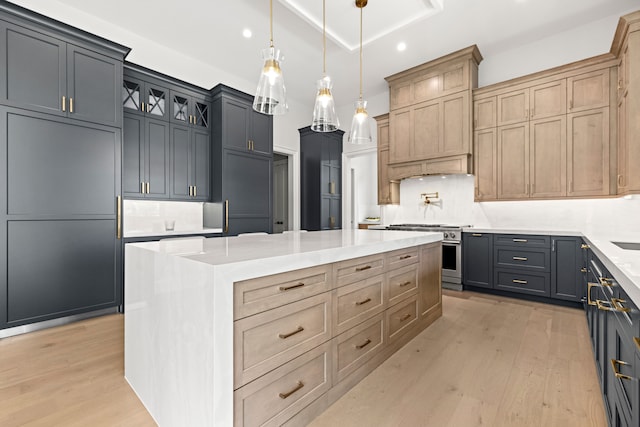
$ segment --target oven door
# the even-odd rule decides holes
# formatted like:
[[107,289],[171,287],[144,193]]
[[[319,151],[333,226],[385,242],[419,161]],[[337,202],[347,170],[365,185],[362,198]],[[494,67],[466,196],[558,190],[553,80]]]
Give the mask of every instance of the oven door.
[[442,281],[451,283],[460,284],[461,282],[461,242],[450,242],[444,241],[442,244]]

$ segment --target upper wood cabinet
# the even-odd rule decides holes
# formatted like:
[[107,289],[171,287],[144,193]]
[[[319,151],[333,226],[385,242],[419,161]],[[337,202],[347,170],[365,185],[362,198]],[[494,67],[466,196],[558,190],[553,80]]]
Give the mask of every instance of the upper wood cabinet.
[[609,81],[610,69],[605,69],[569,77],[567,80],[567,87],[569,103],[568,113],[572,113],[607,106],[609,105],[610,91],[610,86]]
[[497,124],[497,117],[496,96],[477,100],[474,101],[474,130],[480,130],[495,127]]
[[511,199],[528,198],[529,194],[529,124],[527,122],[498,128],[498,157],[497,161],[498,171],[497,193],[499,199]]
[[566,114],[566,79],[556,81],[532,86],[515,91],[497,95],[497,125],[501,126],[530,120],[531,119],[538,119],[562,114]]
[[399,204],[399,181],[390,181],[388,173],[389,153],[389,115],[386,114],[375,117],[377,124],[378,157],[377,159],[378,173],[378,205],[395,204]]
[[475,199],[478,201],[497,199],[497,129],[494,127],[476,131],[474,135],[474,157],[475,193]]
[[530,186],[529,196],[533,198],[548,198],[563,197],[567,195],[567,138],[566,115],[558,116],[531,121],[529,125],[530,132],[529,139],[529,154],[530,168],[529,172]]

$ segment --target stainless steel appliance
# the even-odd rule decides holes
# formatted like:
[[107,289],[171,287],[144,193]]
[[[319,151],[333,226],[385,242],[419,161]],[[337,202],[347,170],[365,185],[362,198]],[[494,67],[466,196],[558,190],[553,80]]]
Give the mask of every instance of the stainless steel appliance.
[[462,284],[461,280],[462,274],[462,228],[467,226],[461,226],[441,224],[393,224],[386,227],[390,230],[418,231],[433,232],[442,232],[444,238],[442,244],[442,287],[447,289],[462,290]]

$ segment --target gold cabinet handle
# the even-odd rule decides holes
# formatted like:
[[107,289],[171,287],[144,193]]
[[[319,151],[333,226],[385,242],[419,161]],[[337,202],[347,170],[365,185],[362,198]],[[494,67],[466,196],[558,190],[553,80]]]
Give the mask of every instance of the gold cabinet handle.
[[189,186],[189,195],[190,197],[193,196],[192,191],[192,186]]
[[596,300],[596,305],[599,310],[604,311],[614,311],[613,307],[612,309],[611,307],[611,303],[608,301],[600,300]]
[[305,286],[305,283],[301,282],[298,283],[298,284],[287,286],[280,286],[279,289],[281,291],[287,291]]
[[356,345],[355,344],[355,348],[359,350],[365,347],[371,343],[372,341],[370,339],[366,339],[362,344]]
[[141,188],[140,192],[143,194],[145,194],[145,182],[141,182]]
[[626,300],[618,298],[613,298],[612,297],[611,302],[615,311],[627,313],[631,310],[627,307],[625,307],[621,304],[626,303]]
[[150,192],[150,183],[148,182],[146,182],[146,193],[149,194]]
[[287,398],[294,393],[304,387],[304,384],[300,381],[298,381],[296,385],[293,389],[288,392],[283,393],[279,393],[279,397],[282,399],[286,399]]
[[116,238],[121,240],[122,236],[122,201],[121,196],[117,196],[116,199]]
[[597,305],[596,302],[591,299],[591,291],[593,287],[597,287],[600,285],[596,283],[590,283],[589,281],[588,285],[587,294],[587,301],[588,305],[595,306]]
[[229,200],[225,200],[225,225],[224,232],[227,233],[228,233],[229,229]]
[[193,196],[196,197],[197,197],[197,187],[195,184],[193,187]]
[[330,194],[335,194],[336,189],[335,191],[336,185],[335,187],[335,182],[330,182]]
[[355,305],[358,306],[363,305],[371,301],[371,298],[366,298],[365,300],[361,301],[359,301],[355,302]]
[[590,249],[590,246],[586,244],[581,244],[581,249],[586,250],[586,249]]
[[409,313],[406,314],[399,318],[400,322],[401,322],[405,321],[412,317],[413,316]]
[[527,284],[528,282],[526,280],[514,279],[513,278],[512,282],[518,284]]
[[278,337],[282,339],[285,339],[304,331],[304,328],[301,326],[300,325],[297,329],[291,332],[283,334],[279,334]]
[[483,235],[484,234],[473,233],[472,236],[475,237],[482,237]]
[[587,273],[588,270],[586,269],[588,268],[582,267],[580,270],[581,273]]
[[329,220],[330,220],[330,227],[332,230],[335,226],[335,217],[331,216]]
[[71,113],[75,112],[72,110],[74,110],[73,105],[73,99],[71,96],[69,99],[69,112]]
[[66,112],[66,96],[62,96],[62,111],[65,112]]
[[513,257],[512,257],[514,261],[528,261],[528,258],[526,257],[521,257],[515,256]]
[[141,111],[143,112],[147,111],[145,109],[145,104],[143,101],[141,104]]
[[526,243],[529,241],[526,239],[521,239],[516,238],[512,239],[513,242],[520,243]]
[[636,337],[633,338],[633,339],[636,346],[639,351],[640,349],[640,338]]
[[356,267],[355,270],[357,272],[364,271],[372,268],[372,266],[370,265],[365,265],[367,266],[360,267]]
[[600,277],[599,279],[601,286],[609,287],[613,286],[613,280],[610,278]]
[[411,281],[406,281],[404,282],[399,284],[398,286],[400,287],[404,287],[409,285],[413,282]]
[[412,257],[412,255],[405,255],[403,256],[402,256],[398,259],[403,260],[408,259]]
[[621,365],[625,366],[630,364],[628,363],[620,360],[614,359],[610,359],[611,364],[614,375],[617,379],[626,380],[633,380],[633,377],[620,373],[617,367],[617,365]]

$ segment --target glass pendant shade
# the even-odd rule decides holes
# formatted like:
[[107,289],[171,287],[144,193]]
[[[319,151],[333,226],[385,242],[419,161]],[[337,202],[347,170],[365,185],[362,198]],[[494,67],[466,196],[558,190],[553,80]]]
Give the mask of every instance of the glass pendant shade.
[[277,115],[286,113],[288,109],[286,98],[286,91],[282,71],[280,67],[280,63],[283,59],[280,50],[273,47],[262,50],[262,55],[265,62],[260,76],[256,93],[253,105],[254,110],[267,115]]
[[356,109],[353,117],[348,142],[355,144],[372,143],[372,137],[369,116],[366,110],[366,106],[367,102],[363,100],[360,100],[355,103]]
[[331,132],[337,130],[339,126],[339,121],[335,109],[334,99],[331,92],[332,84],[330,77],[326,76],[317,82],[317,92],[313,114],[313,120],[311,126],[311,130],[318,132]]

